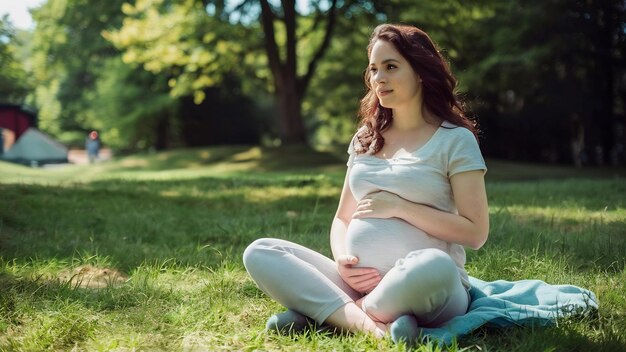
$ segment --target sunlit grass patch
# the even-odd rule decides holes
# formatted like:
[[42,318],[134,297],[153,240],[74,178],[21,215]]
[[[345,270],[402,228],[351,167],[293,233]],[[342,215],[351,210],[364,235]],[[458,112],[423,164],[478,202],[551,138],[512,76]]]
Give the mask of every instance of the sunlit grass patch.
[[119,285],[127,281],[128,277],[124,274],[112,268],[100,268],[89,265],[85,265],[69,270],[64,271],[59,274],[59,280],[67,283],[73,286],[84,288],[104,288]]
[[56,307],[52,307],[47,310],[40,312],[43,314],[33,314],[29,320],[17,325],[14,330],[8,331],[5,338],[0,338],[0,347],[6,348],[10,350],[50,350],[67,349],[72,347],[76,344],[90,339],[94,337],[97,324],[97,317],[86,315],[84,309],[80,303],[73,302]]

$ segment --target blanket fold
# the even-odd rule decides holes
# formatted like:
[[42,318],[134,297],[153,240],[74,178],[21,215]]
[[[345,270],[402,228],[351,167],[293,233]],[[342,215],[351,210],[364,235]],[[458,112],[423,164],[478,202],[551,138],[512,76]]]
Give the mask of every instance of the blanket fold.
[[593,310],[598,309],[598,303],[594,293],[588,290],[570,285],[551,285],[539,280],[524,280],[511,282],[502,280],[487,282],[470,276],[470,282],[472,286],[470,291],[471,299],[470,307],[465,315],[453,318],[443,326],[436,328],[422,328],[422,335],[449,345],[453,339],[467,334],[481,326],[486,324],[499,327],[533,325],[544,326],[553,324],[560,318],[581,314],[586,314]]

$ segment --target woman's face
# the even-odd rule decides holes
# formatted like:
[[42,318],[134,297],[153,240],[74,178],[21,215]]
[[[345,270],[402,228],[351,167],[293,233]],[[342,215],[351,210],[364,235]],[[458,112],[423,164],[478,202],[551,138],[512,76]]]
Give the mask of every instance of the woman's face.
[[413,69],[408,61],[395,49],[394,45],[386,41],[381,40],[377,40],[374,44],[371,51],[369,62],[370,85],[377,96],[382,106],[386,108],[395,109],[412,104],[418,104],[422,86],[419,77]]

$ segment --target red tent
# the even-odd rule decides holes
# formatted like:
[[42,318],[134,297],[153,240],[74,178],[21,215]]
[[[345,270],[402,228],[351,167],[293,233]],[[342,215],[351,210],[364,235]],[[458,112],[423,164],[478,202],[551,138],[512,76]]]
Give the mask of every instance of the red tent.
[[57,142],[44,133],[36,129],[37,121],[37,116],[34,111],[22,105],[8,104],[0,104],[0,130],[2,130],[0,150],[0,160],[4,160],[29,165],[41,165],[49,163],[66,163],[68,151],[65,146]]
[[6,104],[0,104],[0,128],[5,128],[11,130],[15,135],[15,141],[30,127],[37,127],[37,116],[35,112],[22,105]]

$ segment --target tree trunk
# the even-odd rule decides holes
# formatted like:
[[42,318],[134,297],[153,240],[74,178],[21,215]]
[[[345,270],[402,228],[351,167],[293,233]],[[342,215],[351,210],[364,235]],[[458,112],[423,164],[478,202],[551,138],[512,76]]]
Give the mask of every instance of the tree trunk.
[[279,136],[284,144],[307,144],[306,133],[301,112],[302,94],[298,91],[296,75],[284,75],[282,78],[282,84],[277,84],[275,94],[278,108],[279,118]]
[[598,4],[598,7],[593,9],[597,18],[595,22],[596,26],[593,36],[593,40],[595,47],[595,63],[592,77],[589,78],[595,84],[593,100],[593,123],[594,131],[591,142],[594,153],[594,159],[597,164],[603,164],[609,161],[609,157],[613,148],[614,130],[613,132],[614,119],[613,114],[614,98],[613,93],[614,87],[613,54],[613,36],[615,32],[619,30],[613,20],[611,5]]
[[[279,135],[284,144],[307,144],[306,133],[301,110],[301,103],[312,76],[320,59],[328,48],[335,24],[335,11],[337,4],[337,0],[332,0],[328,13],[328,17],[323,41],[308,65],[308,70],[304,76],[299,77],[297,73],[297,61],[298,57],[296,51],[297,43],[296,28],[297,24],[296,20],[297,14],[295,8],[295,2],[290,0],[281,1],[283,16],[276,16],[268,0],[261,0],[261,22],[265,38],[265,48],[274,81],[275,94],[279,116]],[[286,51],[284,61],[280,56],[275,34],[274,21],[279,18],[285,24],[286,36]]]
[[157,150],[164,150],[168,148],[169,117],[164,114],[158,121],[155,127],[155,137],[154,148]]

